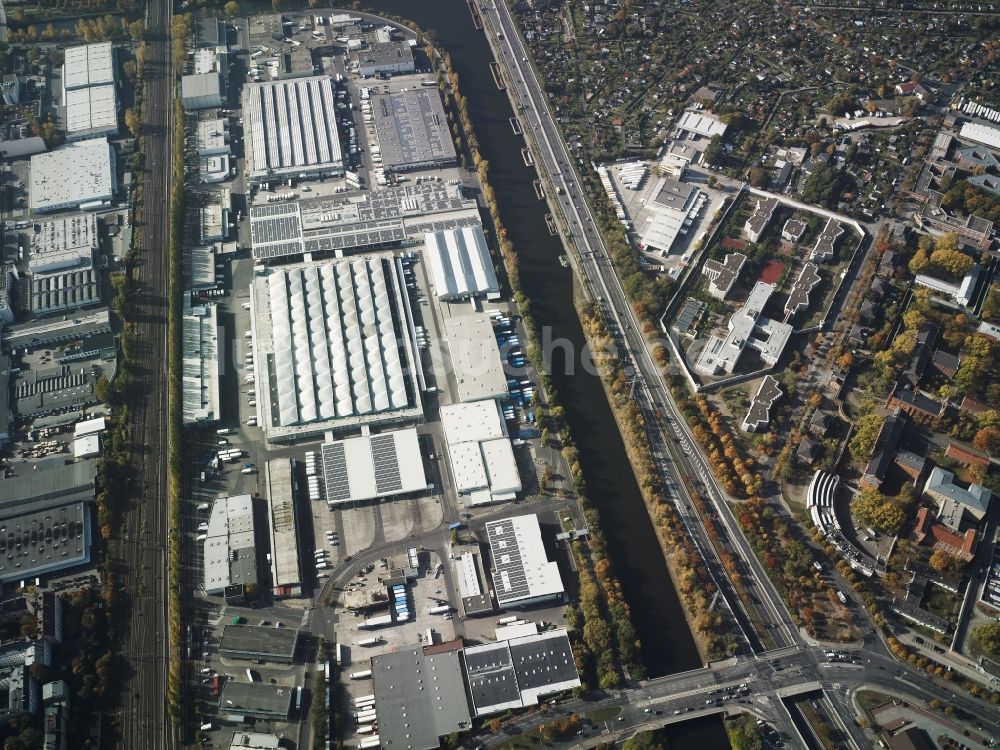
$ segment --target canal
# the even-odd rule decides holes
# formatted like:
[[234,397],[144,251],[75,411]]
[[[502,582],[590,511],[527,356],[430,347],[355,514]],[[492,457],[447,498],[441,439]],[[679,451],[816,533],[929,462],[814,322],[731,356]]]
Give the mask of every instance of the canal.
[[[616,568],[641,639],[643,659],[652,677],[699,667],[700,662],[656,538],[599,379],[578,367],[585,339],[573,304],[572,273],[557,262],[563,249],[559,239],[549,236],[544,219],[546,204],[535,199],[532,183],[536,172],[523,164],[520,153],[524,141],[514,134],[508,120],[513,113],[505,93],[497,89],[488,66],[493,56],[483,33],[475,30],[465,0],[368,0],[367,6],[414,21],[424,29],[433,29],[442,47],[450,53],[484,157],[490,164],[489,172],[503,220],[520,258],[521,280],[540,329],[548,329],[552,340],[566,342],[566,349],[557,349],[552,358],[553,378],[578,446],[591,499],[599,509]],[[720,723],[716,720],[686,723],[667,733],[674,746],[729,747]]]

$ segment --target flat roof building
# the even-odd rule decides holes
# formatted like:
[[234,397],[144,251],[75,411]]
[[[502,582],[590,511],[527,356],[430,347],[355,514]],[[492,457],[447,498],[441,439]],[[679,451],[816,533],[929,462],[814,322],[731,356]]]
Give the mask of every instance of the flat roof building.
[[292,664],[298,644],[300,631],[296,628],[267,626],[258,626],[235,624],[226,624],[223,629],[219,647],[221,657],[252,661],[260,659],[271,663]]
[[209,303],[193,306],[186,297],[182,313],[182,419],[185,426],[212,424],[221,419],[221,362],[218,337],[219,333],[218,311],[215,304]]
[[770,375],[765,375],[761,382],[741,425],[743,430],[749,432],[757,432],[767,428],[771,415],[771,408],[774,404],[783,394],[778,381]]
[[444,322],[444,333],[452,363],[452,370],[457,386],[459,401],[465,402],[504,398],[508,395],[506,375],[504,371],[491,320],[484,314],[470,314],[446,318]]
[[52,151],[32,156],[30,168],[30,211],[41,213],[80,207],[97,202],[112,201],[117,190],[116,163],[114,149],[105,137],[67,144]]
[[[235,732],[230,743],[230,750],[277,750],[281,747],[280,743],[280,739],[277,735],[252,732]],[[213,19],[201,19],[204,20],[215,20]]]
[[425,491],[428,487],[416,428],[373,434],[365,435],[324,443],[321,448],[322,464],[326,499],[331,509],[342,503],[357,502]]
[[710,335],[695,363],[695,370],[712,377],[723,372],[732,375],[746,347],[756,349],[765,364],[774,365],[780,357],[793,330],[789,324],[762,317],[761,313],[775,288],[773,284],[757,282],[743,307],[732,315],[728,323],[729,333],[723,338],[714,335]]
[[981,269],[978,263],[973,263],[969,271],[959,284],[925,274],[917,274],[914,280],[916,284],[952,298],[957,303],[963,306],[968,306],[972,301]]
[[984,124],[973,122],[967,122],[962,125],[959,135],[960,138],[983,144],[993,149],[1000,150],[1000,128]]
[[429,256],[435,293],[438,298],[449,301],[466,299],[483,295],[494,297],[499,295],[499,284],[482,226],[451,229],[427,233],[424,237],[426,251]]
[[370,45],[365,49],[352,51],[350,55],[351,64],[356,67],[359,75],[367,77],[383,74],[400,74],[411,73],[415,70],[413,53],[410,44],[404,41],[389,41],[387,42],[377,42]]
[[92,267],[99,245],[96,214],[85,213],[40,221],[34,224],[35,230],[31,237],[28,255],[28,268],[32,274],[41,274],[68,269],[87,269]]
[[295,688],[291,686],[273,685],[255,682],[241,682],[227,678],[223,687],[219,701],[219,712],[225,715],[254,718],[255,719],[284,721],[289,717]]
[[92,535],[92,504],[95,496],[96,466],[94,460],[84,460],[0,480],[0,526],[5,530],[0,536],[0,583],[35,577],[90,562]]
[[479,547],[475,546],[454,547],[453,552],[454,567],[460,595],[463,615],[467,617],[480,616],[495,611],[495,607],[488,587]]
[[258,580],[254,528],[253,504],[251,494],[217,498],[213,501],[203,546],[203,590],[210,595],[226,594],[227,598],[240,599],[246,586],[256,585]]
[[115,77],[114,49],[111,41],[92,44],[69,47],[64,50],[64,60],[62,80],[63,92],[97,86],[115,84]]
[[270,520],[270,560],[272,591],[275,597],[298,596],[302,590],[302,579],[299,554],[297,516],[293,475],[294,463],[292,459],[280,458],[268,461],[265,466],[264,482]]
[[677,131],[683,131],[707,138],[714,136],[724,136],[727,129],[727,125],[704,111],[684,111],[678,122]]
[[474,714],[481,716],[538,704],[544,696],[571,689],[581,684],[566,629],[559,628],[536,634],[465,648],[463,656]]
[[222,107],[226,99],[226,86],[224,74],[220,71],[206,72],[183,75],[181,79],[181,101],[185,110],[192,111],[204,109]]
[[218,154],[228,154],[231,150],[229,140],[229,119],[218,118],[198,121],[196,135],[196,149],[199,156],[206,156]]
[[118,135],[118,109],[115,85],[103,85],[67,91],[63,104],[65,113],[65,128],[67,141],[72,141],[97,137]]
[[747,259],[745,255],[739,252],[726,254],[722,263],[713,259],[706,259],[702,267],[701,271],[709,280],[708,290],[710,295],[721,300],[725,300],[738,278],[743,266]]
[[523,607],[545,601],[562,599],[564,589],[556,562],[548,560],[542,538],[537,515],[531,514],[487,522],[485,529],[491,553],[495,597],[500,608]]
[[783,239],[794,243],[799,241],[806,230],[806,226],[805,222],[790,217],[784,224],[781,235]]
[[343,174],[344,166],[335,113],[335,96],[332,79],[327,76],[309,76],[295,79],[253,83],[244,86],[243,93],[247,177],[254,184],[291,178],[302,179]]
[[457,156],[439,93],[436,87],[411,89],[389,94],[378,94],[371,97],[371,108],[378,144],[386,173],[455,165]]
[[15,410],[21,418],[30,418],[67,411],[74,411],[98,403],[95,393],[95,382],[100,373],[100,368],[95,366],[65,365],[22,371],[14,382]]
[[680,234],[686,234],[707,201],[707,196],[693,184],[685,183],[666,177],[661,177],[650,193],[646,206],[649,212],[648,219],[642,222],[639,229],[641,246],[645,249],[657,249],[663,257],[670,251]]
[[30,305],[32,313],[37,317],[62,314],[101,304],[101,286],[99,273],[94,267],[81,270],[73,270],[35,275],[30,278]]
[[4,327],[2,333],[4,350],[9,351],[20,348],[34,349],[41,348],[64,342],[87,340],[95,336],[111,333],[110,311],[106,308],[78,313],[68,320],[36,320]]
[[421,414],[414,347],[401,266],[391,256],[382,254],[353,260],[341,259],[262,270],[254,278],[251,290],[252,319],[258,401],[262,426],[270,440],[292,439],[333,429],[357,428],[363,425],[414,422]]
[[470,729],[471,719],[460,660],[461,640],[430,646],[406,646],[371,659],[372,681],[381,746],[401,750],[432,750],[440,746],[439,737]]
[[506,427],[495,399],[442,405],[440,415],[456,490],[468,506],[514,499],[522,487],[519,473]]

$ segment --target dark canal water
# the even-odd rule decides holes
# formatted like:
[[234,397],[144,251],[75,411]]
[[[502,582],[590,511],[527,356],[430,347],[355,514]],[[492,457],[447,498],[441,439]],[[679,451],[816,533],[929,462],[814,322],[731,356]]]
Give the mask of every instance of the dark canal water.
[[[545,204],[536,200],[531,183],[536,173],[523,165],[520,155],[521,138],[514,135],[507,119],[513,114],[506,94],[496,89],[488,66],[493,57],[482,32],[475,30],[464,0],[369,0],[365,5],[418,22],[422,28],[434,30],[441,45],[451,54],[485,160],[487,159],[502,218],[520,257],[522,286],[532,302],[539,327],[549,327],[553,340],[564,339],[576,353],[582,351],[584,337],[572,303],[572,273],[557,262],[563,249],[558,239],[550,237],[544,221]],[[652,677],[699,667],[699,660],[655,536],[599,380],[576,367],[577,373],[567,375],[562,356],[553,358],[553,378],[578,445],[592,500],[600,511],[618,575],[621,580],[642,642],[643,658]],[[667,733],[674,747],[724,748],[729,746],[718,720],[686,723]]]

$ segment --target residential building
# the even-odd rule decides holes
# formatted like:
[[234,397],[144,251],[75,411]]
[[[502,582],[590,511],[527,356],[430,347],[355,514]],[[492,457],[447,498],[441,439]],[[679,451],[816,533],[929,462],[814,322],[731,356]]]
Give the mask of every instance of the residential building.
[[829,262],[833,260],[837,241],[845,231],[842,225],[835,218],[829,217],[818,237],[810,255],[810,259],[817,263]]
[[800,311],[808,309],[810,293],[821,281],[818,268],[814,263],[805,263],[790,290],[784,309],[786,320]]
[[735,284],[747,257],[741,253],[727,253],[721,263],[711,258],[706,260],[703,265],[701,271],[709,280],[708,289],[710,295],[721,300],[725,299]]
[[788,219],[784,225],[781,234],[782,238],[789,242],[796,243],[800,240],[806,229],[806,223],[796,219]]
[[751,432],[758,432],[767,428],[771,415],[771,407],[783,394],[778,381],[770,375],[765,375],[760,384],[757,391],[752,399],[751,404],[741,426],[744,431]]
[[981,523],[987,514],[992,497],[991,491],[982,485],[973,483],[966,489],[955,483],[955,477],[953,473],[940,467],[935,467],[931,472],[923,489],[924,496],[938,505],[938,521],[955,531],[960,531],[967,523],[975,526]]
[[775,198],[757,198],[754,213],[746,220],[744,230],[750,242],[758,243],[769,225],[779,201]]

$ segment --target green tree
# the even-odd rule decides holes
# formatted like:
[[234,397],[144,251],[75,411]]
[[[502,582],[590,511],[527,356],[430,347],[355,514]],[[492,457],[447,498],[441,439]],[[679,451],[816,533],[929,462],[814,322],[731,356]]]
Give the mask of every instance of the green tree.
[[972,632],[972,636],[982,649],[993,655],[1000,655],[1000,622],[994,621],[975,627]]
[[710,139],[708,144],[704,152],[704,161],[710,165],[717,166],[721,164],[724,158],[725,151],[724,150],[721,137],[718,135],[713,135]]
[[738,717],[726,723],[726,729],[732,750],[762,750],[763,746],[761,738],[753,716],[748,714],[743,714]]
[[125,112],[124,117],[124,121],[126,126],[133,136],[138,137],[141,129],[141,120],[132,108],[128,108]]
[[884,420],[883,416],[873,413],[862,416],[856,420],[853,433],[848,446],[852,456],[857,461],[867,461],[873,449]]
[[238,15],[240,10],[240,6],[236,0],[229,0],[225,4],[223,8],[225,14],[230,17],[234,17]]
[[625,741],[623,746],[623,750],[667,750],[669,746],[657,733],[646,731],[642,731]]
[[896,534],[905,520],[905,515],[901,509],[889,499],[873,488],[864,488],[851,504],[851,513],[865,525],[873,529],[889,534]]

